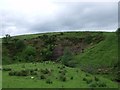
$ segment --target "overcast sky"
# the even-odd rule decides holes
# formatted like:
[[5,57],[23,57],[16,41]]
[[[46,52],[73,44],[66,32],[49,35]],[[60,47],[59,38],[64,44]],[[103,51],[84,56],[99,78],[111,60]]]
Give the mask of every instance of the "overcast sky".
[[[73,31],[77,30],[78,31],[86,30],[109,31],[114,31],[117,29],[118,25],[118,4],[117,0],[116,0],[113,2],[109,2],[106,0],[106,2],[95,2],[95,0],[92,1],[93,2],[88,2],[87,0],[83,0],[85,1],[83,3],[82,0],[73,1],[57,0],[0,0],[0,31],[1,35],[0,36],[4,36],[6,34],[14,35],[18,35],[34,33],[48,32],[63,31]],[[114,0],[109,0],[109,1],[113,1]],[[96,0],[97,1],[99,1],[100,0]]]

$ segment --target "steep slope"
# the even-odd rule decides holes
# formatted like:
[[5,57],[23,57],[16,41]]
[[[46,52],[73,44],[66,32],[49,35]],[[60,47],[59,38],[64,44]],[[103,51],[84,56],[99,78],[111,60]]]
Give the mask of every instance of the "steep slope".
[[79,65],[77,66],[84,67],[91,69],[95,69],[98,68],[96,69],[102,68],[106,69],[108,68],[115,67],[117,65],[118,61],[118,43],[117,38],[118,40],[116,33],[104,33],[105,37],[105,40],[104,40],[97,44],[92,46],[93,47],[86,48],[85,52],[76,56],[75,55],[75,59],[78,61]]

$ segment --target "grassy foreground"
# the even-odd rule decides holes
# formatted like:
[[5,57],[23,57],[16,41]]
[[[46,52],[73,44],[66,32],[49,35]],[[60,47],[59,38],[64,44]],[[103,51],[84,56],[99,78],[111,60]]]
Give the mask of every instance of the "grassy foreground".
[[[3,88],[81,88],[98,87],[113,88],[117,88],[117,83],[114,82],[108,79],[104,78],[100,76],[94,76],[90,74],[84,72],[77,68],[71,68],[64,66],[63,65],[51,62],[45,62],[41,63],[27,63],[17,64],[5,65],[4,64],[3,69],[8,69],[8,68],[12,70],[13,71],[28,70],[35,69],[39,69],[36,71],[37,73],[36,75],[20,76],[10,76],[8,73],[12,71],[3,70],[3,79],[2,84],[3,82]],[[66,80],[61,80],[60,76],[61,76],[62,73],[59,71],[61,71],[64,70],[66,71],[65,76]],[[50,74],[44,74],[41,71],[41,69],[46,69],[44,68],[51,70]],[[41,80],[40,75],[45,75],[46,78]],[[47,82],[47,80],[50,80],[52,83]]]

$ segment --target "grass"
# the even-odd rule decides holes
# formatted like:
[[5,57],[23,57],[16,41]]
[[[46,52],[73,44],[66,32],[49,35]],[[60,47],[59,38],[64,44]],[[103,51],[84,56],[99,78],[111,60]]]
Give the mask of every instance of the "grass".
[[105,40],[101,41],[100,43],[96,44],[91,47],[86,49],[85,52],[76,56],[75,57],[75,58],[78,62],[79,66],[81,65],[90,66],[90,65],[94,67],[94,68],[103,67],[110,67],[115,65],[115,63],[116,65],[118,61],[118,57],[117,55],[118,51],[117,46],[118,48],[117,44],[118,46],[117,42],[118,43],[116,34],[114,33],[104,33],[105,37],[106,37]]
[[[4,65],[3,68],[11,68],[13,70],[19,71],[25,69],[34,69],[36,68],[41,69],[48,68],[53,70],[52,74],[47,76],[47,79],[43,80],[39,79],[35,76],[22,76],[24,77],[20,76],[9,76],[8,73],[10,71],[3,71],[3,78],[2,85],[3,83],[3,88],[85,88],[89,87],[89,84],[88,84],[84,81],[83,80],[84,77],[88,77],[93,80],[94,80],[94,76],[90,74],[88,75],[90,76],[86,76],[86,73],[77,68],[73,68],[65,67],[65,70],[67,70],[67,72],[65,76],[66,76],[67,80],[64,82],[59,80],[60,73],[59,72],[60,68],[57,68],[62,66],[63,65],[51,62],[45,63],[45,62],[43,63],[37,63],[35,64],[31,63],[15,64],[8,65]],[[117,88],[117,83],[113,82],[108,79],[98,76],[98,77],[100,80],[105,82],[107,86],[108,87]],[[50,84],[46,83],[46,80],[50,80],[49,79],[53,82]],[[73,78],[71,81],[71,76],[73,76]],[[31,77],[36,77],[33,79],[31,79]],[[23,67],[24,66],[26,67]]]

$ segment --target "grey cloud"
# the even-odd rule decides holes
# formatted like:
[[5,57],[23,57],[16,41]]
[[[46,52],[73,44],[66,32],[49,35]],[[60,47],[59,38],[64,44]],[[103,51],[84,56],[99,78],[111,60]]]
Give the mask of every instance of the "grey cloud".
[[59,31],[61,29],[73,29],[71,30],[78,29],[89,29],[87,30],[92,29],[99,29],[97,30],[104,29],[108,29],[108,31],[112,29],[116,29],[117,27],[117,4],[115,3],[67,3],[63,4],[57,4],[59,5],[63,5],[64,9],[62,12],[58,13],[59,14],[57,19],[53,21],[42,24],[38,24],[38,23],[32,26],[31,29],[31,30],[44,31],[44,30],[51,31],[57,30]]
[[[39,16],[33,19],[35,20],[35,21],[31,23],[30,21],[23,16],[18,15],[14,16],[11,16],[8,12],[8,17],[6,21],[4,21],[3,26],[3,28],[6,28],[13,24],[18,27],[21,28],[25,28],[30,32],[48,32],[53,31],[70,30],[74,30],[78,29],[80,30],[87,29],[85,30],[99,29],[97,30],[107,29],[108,31],[112,29],[116,29],[117,27],[117,12],[118,6],[117,8],[117,3],[95,3],[91,2],[93,3],[57,3],[58,7],[61,8],[60,11],[58,11],[57,15],[56,13],[54,18],[55,19],[51,19],[51,17],[47,17],[48,20],[42,22],[41,24],[40,20],[42,20]],[[19,33],[19,30],[18,31]]]

